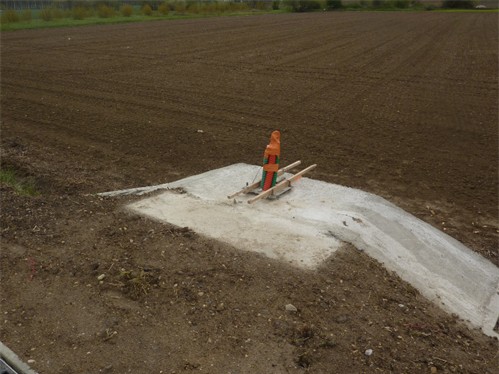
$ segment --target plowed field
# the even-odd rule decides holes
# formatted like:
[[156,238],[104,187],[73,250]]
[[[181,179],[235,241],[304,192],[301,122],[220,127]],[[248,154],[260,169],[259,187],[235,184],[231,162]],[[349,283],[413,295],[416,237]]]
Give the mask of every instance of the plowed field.
[[[282,131],[282,160],[319,164],[310,177],[374,192],[441,229],[498,265],[498,14],[460,13],[431,13],[348,12],[231,17],[120,25],[8,32],[1,34],[1,133],[2,169],[15,169],[20,178],[32,178],[40,194],[25,197],[2,183],[1,210],[2,255],[1,340],[42,373],[127,372],[149,373],[195,371],[208,373],[361,372],[437,372],[494,373],[497,343],[432,306],[407,284],[355,249],[348,248],[315,273],[303,272],[252,254],[242,253],[192,233],[131,216],[119,210],[125,200],[100,199],[92,193],[167,182],[237,162],[259,164],[271,130]],[[291,302],[299,312],[287,313],[283,307]]]

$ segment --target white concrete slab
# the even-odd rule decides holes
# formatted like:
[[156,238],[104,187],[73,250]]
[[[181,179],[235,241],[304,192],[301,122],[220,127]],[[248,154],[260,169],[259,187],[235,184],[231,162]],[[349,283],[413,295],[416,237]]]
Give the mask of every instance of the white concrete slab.
[[263,200],[250,205],[246,203],[248,196],[237,197],[235,202],[225,197],[252,182],[259,173],[260,167],[246,164],[237,164],[162,185],[107,193],[102,195],[141,194],[161,189],[183,188],[185,194],[167,191],[151,197],[147,197],[128,206],[134,212],[179,226],[187,226],[199,233],[228,243],[240,249],[263,253],[267,255],[307,269],[313,269],[337,250],[343,241],[351,243],[382,263],[416,288],[426,297],[449,312],[456,314],[473,326],[481,328],[487,335],[499,337],[493,329],[499,315],[499,268],[451,237],[377,196],[358,190],[306,178],[301,179],[289,193],[276,200]]

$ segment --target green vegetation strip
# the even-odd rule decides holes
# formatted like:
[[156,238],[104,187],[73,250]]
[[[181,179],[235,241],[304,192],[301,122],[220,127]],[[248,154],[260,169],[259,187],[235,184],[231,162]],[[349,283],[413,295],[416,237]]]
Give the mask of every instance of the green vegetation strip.
[[152,21],[157,20],[169,20],[220,16],[249,15],[268,13],[278,13],[286,11],[268,2],[257,2],[253,4],[242,2],[225,1],[201,2],[185,2],[177,1],[160,3],[156,1],[152,7],[147,3],[141,7],[117,2],[107,5],[102,2],[85,2],[74,3],[74,7],[64,7],[65,2],[53,2],[51,7],[47,7],[40,9],[25,9],[21,10],[9,9],[2,9],[1,20],[1,31],[9,31],[27,29],[58,27],[67,27],[89,25]]
[[75,2],[73,7],[63,6],[69,2],[54,0],[51,6],[39,9],[2,9],[1,18],[1,31],[8,31],[30,29],[107,24],[211,17],[222,16],[242,16],[273,13],[326,11],[425,11],[458,12],[497,12],[497,9],[475,9],[476,3],[472,0],[445,0],[438,6],[432,1],[426,3],[415,0],[288,0],[222,1],[150,1],[152,6],[145,2],[141,7],[119,2],[111,2],[99,1]]
[[28,196],[35,196],[39,194],[35,186],[35,183],[29,178],[21,178],[17,176],[14,170],[10,169],[0,169],[0,183],[5,184],[13,188],[18,194]]

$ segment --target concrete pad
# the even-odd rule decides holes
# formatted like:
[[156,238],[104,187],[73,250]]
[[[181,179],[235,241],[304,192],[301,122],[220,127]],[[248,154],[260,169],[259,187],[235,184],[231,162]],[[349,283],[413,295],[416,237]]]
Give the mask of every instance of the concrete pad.
[[[230,166],[162,185],[107,193],[101,195],[142,194],[162,189],[170,190],[130,204],[128,208],[139,214],[180,226],[187,226],[199,233],[228,243],[243,250],[259,252],[269,256],[309,270],[316,268],[346,241],[382,263],[416,288],[426,297],[447,311],[456,314],[473,326],[481,328],[487,335],[499,337],[493,329],[499,316],[499,268],[451,237],[377,196],[358,190],[306,178],[302,178],[289,192],[276,200],[263,200],[250,205],[245,202],[253,195],[238,196],[235,200],[228,200],[227,196],[252,182],[255,176],[259,177],[260,166],[236,164]],[[187,193],[181,194],[171,189],[182,188]]]

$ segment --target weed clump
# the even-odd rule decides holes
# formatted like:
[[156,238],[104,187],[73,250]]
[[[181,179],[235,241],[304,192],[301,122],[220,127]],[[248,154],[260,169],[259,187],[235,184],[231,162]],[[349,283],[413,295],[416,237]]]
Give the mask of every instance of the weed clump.
[[152,287],[157,287],[159,283],[159,277],[149,270],[143,269],[137,271],[121,269],[119,276],[120,283],[125,294],[136,300],[137,299],[148,294]]
[[0,184],[4,184],[12,188],[17,193],[20,195],[31,196],[35,196],[40,193],[37,191],[34,179],[30,177],[19,177],[16,172],[12,169],[0,169]]

